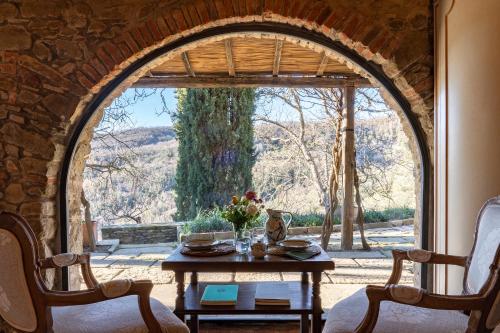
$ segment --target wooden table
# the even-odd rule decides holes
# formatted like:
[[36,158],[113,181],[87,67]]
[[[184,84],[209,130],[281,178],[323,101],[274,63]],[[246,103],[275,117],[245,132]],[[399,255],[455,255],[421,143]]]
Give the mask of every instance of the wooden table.
[[[175,271],[175,280],[177,284],[177,296],[175,304],[175,313],[181,320],[185,321],[185,315],[191,315],[191,333],[198,333],[198,315],[203,314],[294,314],[301,315],[301,333],[309,332],[309,315],[312,315],[312,333],[321,333],[321,317],[322,311],[320,293],[320,284],[322,272],[326,270],[334,270],[335,264],[324,251],[308,260],[300,261],[285,257],[268,255],[263,259],[257,259],[250,255],[241,255],[236,253],[214,257],[201,257],[187,256],[180,253],[180,247],[162,263],[162,270]],[[256,283],[250,282],[238,283],[239,287],[237,304],[233,306],[201,306],[200,302],[206,283],[198,283],[198,272],[298,272],[302,273],[301,281],[289,282],[291,306],[256,306],[254,300]],[[185,288],[185,272],[191,272],[191,279],[189,287]],[[312,286],[309,282],[309,272],[312,277]],[[273,283],[271,282],[258,282],[262,283]]]

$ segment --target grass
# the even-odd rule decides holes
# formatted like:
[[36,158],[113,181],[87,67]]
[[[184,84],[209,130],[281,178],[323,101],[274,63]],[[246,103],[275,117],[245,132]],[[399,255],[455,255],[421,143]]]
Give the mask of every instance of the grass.
[[[231,223],[222,218],[218,209],[200,212],[197,217],[183,226],[183,233],[201,233],[212,232],[233,231]],[[385,222],[393,220],[408,219],[414,216],[415,210],[407,207],[399,207],[385,209],[381,211],[373,210],[365,211],[365,223]],[[320,226],[323,224],[324,214],[310,212],[306,214],[294,214],[290,227],[305,227]],[[264,227],[267,217],[264,213],[249,227]],[[333,224],[340,224],[340,219],[336,216]]]

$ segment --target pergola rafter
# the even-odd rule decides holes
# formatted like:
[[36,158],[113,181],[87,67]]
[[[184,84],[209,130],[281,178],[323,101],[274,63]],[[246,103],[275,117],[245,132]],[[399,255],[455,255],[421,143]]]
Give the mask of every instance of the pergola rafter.
[[234,77],[235,75],[235,68],[233,59],[232,48],[232,44],[231,39],[226,39],[224,42],[228,71],[230,77]]
[[191,88],[214,87],[295,87],[342,88],[346,86],[365,87],[371,87],[369,80],[355,73],[348,67],[324,51],[320,52],[298,44],[280,38],[268,39],[249,37],[232,37],[199,46],[170,57],[168,61],[152,69],[134,84],[134,87],[153,88],[182,87]]
[[321,61],[317,70],[316,75],[317,76],[319,77],[324,75],[324,72],[328,64],[329,59],[324,51],[321,54]]
[[278,76],[279,72],[280,63],[283,44],[283,40],[279,40],[277,39],[275,43],[275,49],[273,67],[273,76]]
[[188,54],[187,52],[184,52],[180,55],[182,56],[182,60],[184,64],[185,69],[189,76],[194,77],[196,76],[195,73],[192,68],[191,65]]

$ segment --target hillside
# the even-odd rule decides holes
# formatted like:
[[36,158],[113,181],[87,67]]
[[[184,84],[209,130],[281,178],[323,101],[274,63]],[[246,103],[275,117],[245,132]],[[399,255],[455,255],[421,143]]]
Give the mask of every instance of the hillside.
[[[177,156],[177,143],[174,130],[170,127],[151,127],[149,128],[137,128],[115,133],[113,138],[94,139],[88,164],[116,164],[119,169],[131,169],[127,171],[116,171],[110,175],[88,168],[85,172],[84,189],[91,204],[93,218],[101,218],[104,223],[131,223],[130,218],[117,218],[117,216],[140,216],[142,223],[170,222],[175,211],[174,193],[175,175]],[[413,165],[404,135],[396,118],[390,118],[362,120],[357,123],[358,166],[364,171],[360,174],[365,208],[383,209],[389,207],[414,207],[415,195],[414,191]],[[282,130],[272,125],[257,123],[255,127],[255,153],[256,163],[253,170],[254,188],[266,201],[268,205],[300,213],[321,212],[323,208],[319,204],[319,195],[315,192],[313,184],[308,177],[309,171],[297,149]],[[328,176],[327,166],[331,160],[327,138],[332,138],[331,128],[322,123],[309,123],[308,130],[311,142],[315,141],[314,156],[323,164],[322,176],[325,182]],[[380,148],[382,142],[385,147]]]

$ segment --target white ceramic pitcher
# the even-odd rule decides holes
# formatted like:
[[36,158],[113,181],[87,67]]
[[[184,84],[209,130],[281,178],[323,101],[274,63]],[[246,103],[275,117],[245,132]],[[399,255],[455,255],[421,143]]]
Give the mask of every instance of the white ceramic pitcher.
[[[280,210],[266,209],[268,215],[268,219],[267,219],[265,228],[266,232],[266,236],[269,244],[274,244],[279,241],[286,239],[287,230],[292,220],[292,213]],[[283,217],[284,213],[289,215],[288,221],[287,219],[286,223]]]

